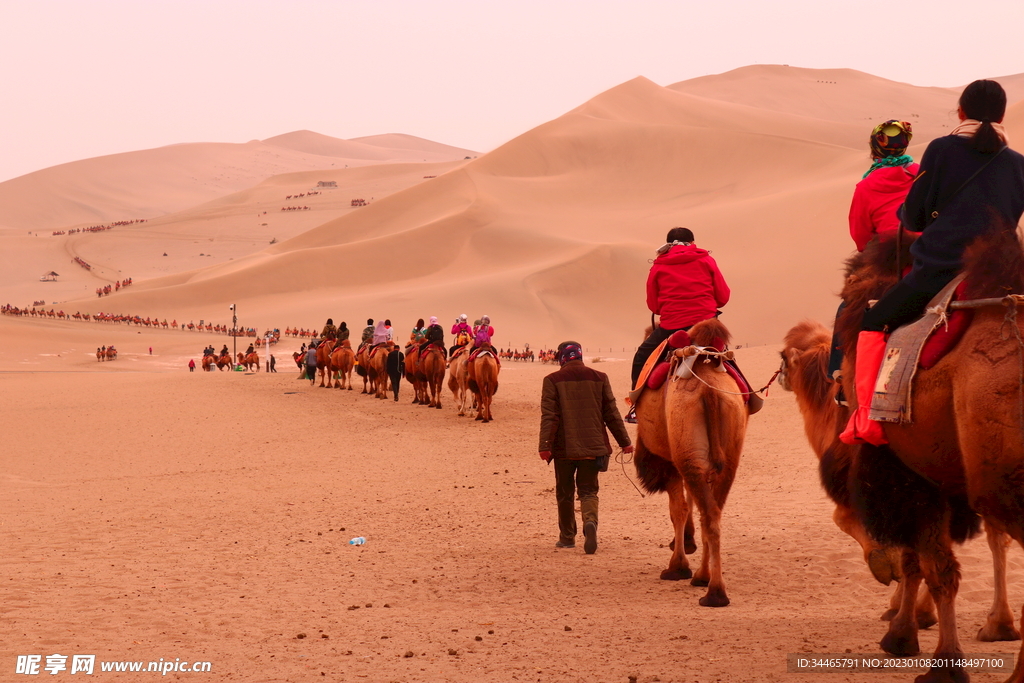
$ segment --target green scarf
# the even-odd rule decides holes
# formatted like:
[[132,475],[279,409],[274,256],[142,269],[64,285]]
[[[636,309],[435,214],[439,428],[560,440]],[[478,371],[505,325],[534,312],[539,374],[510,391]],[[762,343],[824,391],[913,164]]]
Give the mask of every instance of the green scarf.
[[885,167],[895,167],[908,165],[914,161],[910,155],[905,154],[898,156],[892,156],[875,159],[871,166],[861,178],[865,178],[875,170]]

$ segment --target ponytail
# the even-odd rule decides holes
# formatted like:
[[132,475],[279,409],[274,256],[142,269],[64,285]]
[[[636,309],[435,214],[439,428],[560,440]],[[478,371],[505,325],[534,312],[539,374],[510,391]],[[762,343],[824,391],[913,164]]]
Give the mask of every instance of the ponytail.
[[1003,147],[1002,140],[994,128],[991,121],[986,120],[982,120],[982,124],[971,139],[971,145],[974,150],[984,153],[994,153]]
[[976,80],[966,87],[959,100],[960,109],[967,118],[980,121],[981,125],[971,139],[971,147],[981,153],[994,153],[1003,147],[1003,141],[992,124],[1001,122],[1005,114],[1007,98],[1004,90],[998,82],[990,80]]

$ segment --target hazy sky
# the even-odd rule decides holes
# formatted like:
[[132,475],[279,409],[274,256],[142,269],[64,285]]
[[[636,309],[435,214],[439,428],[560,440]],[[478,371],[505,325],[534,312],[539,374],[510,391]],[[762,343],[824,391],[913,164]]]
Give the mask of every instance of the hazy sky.
[[641,74],[662,85],[755,63],[779,63],[812,68],[847,67],[918,85],[960,86],[976,78],[1024,72],[1024,0],[863,2],[850,0],[573,1],[495,0],[298,1],[28,1],[0,0],[0,81],[4,90],[0,115],[0,180],[70,160],[182,142],[207,141],[243,142],[305,128],[343,139],[394,131],[484,152],[624,81]]

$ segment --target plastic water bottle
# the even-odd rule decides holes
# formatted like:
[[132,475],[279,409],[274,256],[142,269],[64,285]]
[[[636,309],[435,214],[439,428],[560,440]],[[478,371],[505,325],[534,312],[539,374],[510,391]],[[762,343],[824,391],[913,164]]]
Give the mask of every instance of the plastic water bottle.
[[349,542],[350,545],[358,546],[366,543],[366,538],[361,536],[359,537],[352,538]]

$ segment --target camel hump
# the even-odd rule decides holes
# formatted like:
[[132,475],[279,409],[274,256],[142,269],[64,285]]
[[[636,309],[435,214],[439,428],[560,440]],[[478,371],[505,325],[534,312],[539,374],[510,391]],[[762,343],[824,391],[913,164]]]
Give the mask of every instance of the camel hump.
[[713,318],[708,320],[702,321],[694,325],[690,328],[689,335],[694,345],[702,347],[713,347],[720,351],[724,350],[731,339],[731,335],[725,325],[716,318]]

